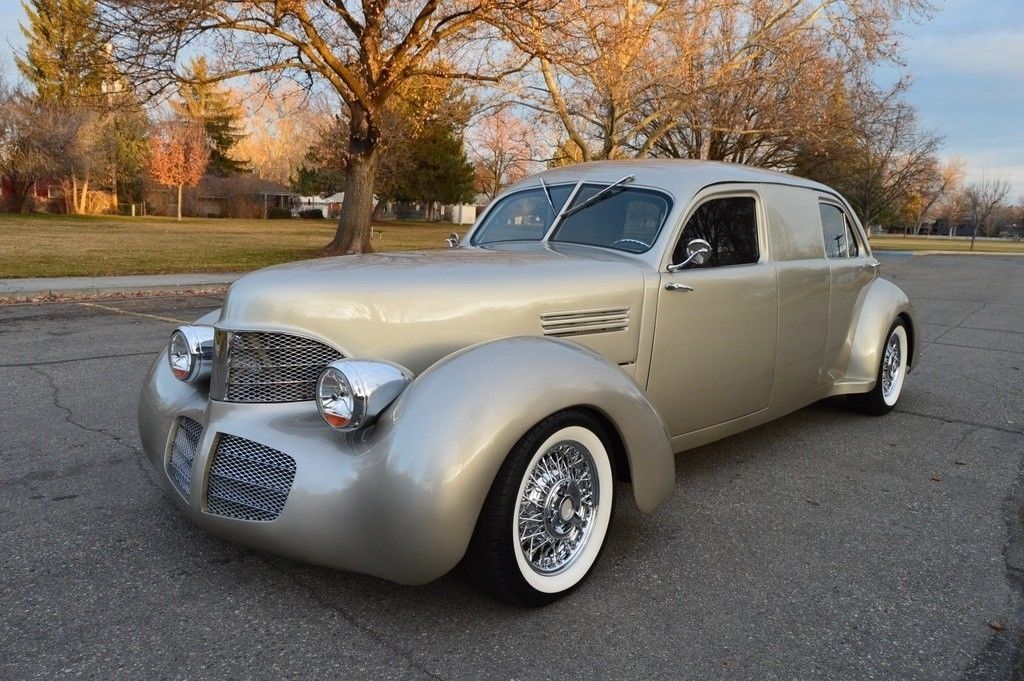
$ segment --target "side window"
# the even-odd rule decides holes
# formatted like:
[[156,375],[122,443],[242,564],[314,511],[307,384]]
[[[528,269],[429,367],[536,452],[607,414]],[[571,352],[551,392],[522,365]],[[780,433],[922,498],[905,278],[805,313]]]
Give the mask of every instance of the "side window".
[[841,258],[856,257],[859,253],[859,246],[844,212],[835,205],[824,203],[819,204],[824,240],[825,253],[827,258]]
[[680,263],[686,259],[686,245],[693,239],[704,239],[711,245],[711,251],[702,267],[711,267],[750,264],[759,261],[757,229],[756,204],[754,197],[729,197],[709,200],[699,206],[686,223],[673,255],[673,263]]

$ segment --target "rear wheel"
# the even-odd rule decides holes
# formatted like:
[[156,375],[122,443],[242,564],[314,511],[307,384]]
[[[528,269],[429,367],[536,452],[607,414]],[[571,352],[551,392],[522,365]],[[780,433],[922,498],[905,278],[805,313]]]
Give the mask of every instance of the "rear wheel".
[[860,410],[873,415],[883,415],[892,410],[899,400],[907,373],[909,350],[908,336],[905,324],[902,319],[897,319],[890,329],[883,347],[875,386],[872,391],[864,394],[851,396],[851,402]]
[[471,556],[483,585],[498,597],[516,603],[533,606],[546,605],[569,593],[585,579],[600,554],[610,522],[614,500],[614,478],[604,425],[588,412],[569,410],[549,417],[532,428],[513,448],[498,474],[485,502],[474,536]]

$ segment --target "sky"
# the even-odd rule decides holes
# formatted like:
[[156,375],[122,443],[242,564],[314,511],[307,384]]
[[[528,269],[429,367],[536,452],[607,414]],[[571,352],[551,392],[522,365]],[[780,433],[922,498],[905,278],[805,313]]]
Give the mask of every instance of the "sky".
[[[935,11],[931,19],[902,22],[902,66],[879,68],[879,79],[892,80],[902,69],[913,78],[908,98],[917,108],[923,124],[944,137],[942,152],[945,157],[960,157],[967,161],[970,180],[977,180],[983,173],[1008,178],[1013,188],[1009,198],[1013,201],[1024,197],[1024,0],[933,0]],[[17,26],[23,15],[19,0],[0,0],[0,45],[4,45],[1,61],[12,78],[11,49],[23,49],[23,41]]]

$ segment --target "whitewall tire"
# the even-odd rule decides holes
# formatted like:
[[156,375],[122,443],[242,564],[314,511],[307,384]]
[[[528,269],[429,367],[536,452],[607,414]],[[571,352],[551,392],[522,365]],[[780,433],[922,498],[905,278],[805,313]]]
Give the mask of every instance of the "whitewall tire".
[[862,411],[876,415],[886,414],[896,406],[902,393],[909,367],[909,337],[905,322],[901,319],[897,319],[890,328],[880,352],[880,359],[874,388],[868,393],[850,396],[853,404]]
[[612,518],[615,479],[607,429],[601,421],[586,411],[568,410],[549,417],[534,427],[517,443],[502,466],[482,509],[471,551],[484,585],[495,594],[508,601],[534,606],[545,605],[569,593],[587,577],[601,553]]

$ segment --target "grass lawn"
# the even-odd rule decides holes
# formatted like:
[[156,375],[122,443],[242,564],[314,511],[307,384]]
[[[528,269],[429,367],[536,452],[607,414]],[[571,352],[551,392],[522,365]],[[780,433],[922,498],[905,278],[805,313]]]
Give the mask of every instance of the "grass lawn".
[[[887,235],[871,235],[870,242],[872,250],[881,251],[891,250],[908,251],[934,250],[939,251],[969,251],[971,239],[942,237],[934,237]],[[974,251],[988,253],[1024,253],[1024,241],[995,240],[986,240],[978,239],[975,244]]]
[[[309,258],[332,239],[336,223],[328,220],[302,220],[185,219],[179,223],[172,219],[151,217],[79,216],[33,214],[0,214],[0,278],[245,271],[283,262]],[[373,244],[377,251],[411,250],[443,247],[444,239],[453,231],[465,232],[465,227],[448,224],[398,222],[375,225]]]

